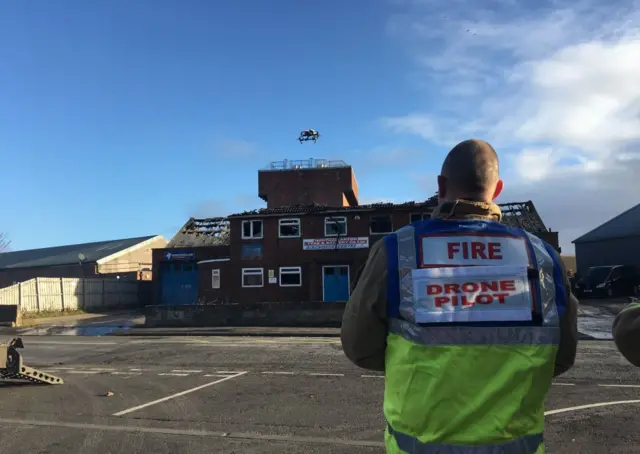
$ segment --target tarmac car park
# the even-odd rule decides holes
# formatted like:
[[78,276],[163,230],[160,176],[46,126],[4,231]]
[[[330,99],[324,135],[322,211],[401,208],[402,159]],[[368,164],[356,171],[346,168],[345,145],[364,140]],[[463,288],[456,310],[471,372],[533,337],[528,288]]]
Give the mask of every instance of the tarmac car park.
[[[64,385],[42,386],[20,381],[1,382],[2,404],[0,408],[0,454],[17,452],[78,453],[113,452],[184,453],[383,453],[382,395],[385,380],[381,374],[360,370],[345,360],[338,338],[270,337],[131,337],[23,336],[25,364],[64,380]],[[602,453],[637,452],[640,448],[640,434],[637,430],[640,407],[640,372],[619,356],[612,341],[582,340],[574,369],[555,380],[548,399],[545,438],[548,453]]]

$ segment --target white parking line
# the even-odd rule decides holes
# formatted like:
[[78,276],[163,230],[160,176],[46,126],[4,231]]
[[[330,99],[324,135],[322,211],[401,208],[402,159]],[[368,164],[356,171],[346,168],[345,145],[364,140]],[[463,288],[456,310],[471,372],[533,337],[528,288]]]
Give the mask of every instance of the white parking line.
[[590,404],[566,408],[553,410],[545,412],[544,415],[547,416],[567,412],[580,410],[600,407],[617,405],[630,404],[636,404],[640,403],[640,400],[627,400],[625,401],[603,402],[600,403]]
[[275,375],[294,375],[295,373],[296,372],[282,371],[263,371],[262,374]]
[[614,384],[599,384],[596,386],[602,387],[621,388],[640,388],[640,385],[634,385]]
[[230,376],[186,390],[163,398],[121,411],[117,413],[113,414],[113,416],[121,416],[153,405],[167,401],[171,399],[185,395],[223,382],[243,375],[248,372],[242,372],[237,374]]
[[172,370],[172,372],[177,373],[200,373],[204,371],[200,370],[181,370],[177,369],[179,370]]
[[143,374],[140,372],[130,372],[124,371],[122,372],[112,372],[112,375],[127,376],[138,376]]
[[361,375],[362,378],[386,378],[382,375]]
[[575,386],[575,384],[573,383],[558,383],[554,382],[553,384],[552,382],[552,385],[561,386]]
[[101,372],[99,371],[81,370],[70,370],[66,372],[70,374],[97,374]]
[[311,373],[308,375],[315,376],[332,376],[341,377],[345,375],[340,373],[339,374],[327,373]]
[[90,345],[94,346],[109,345],[118,345],[118,342],[74,342],[52,341],[45,341],[35,340],[29,339],[29,345],[59,345],[76,346],[80,347]]
[[191,375],[188,373],[159,373],[158,376],[176,376],[185,377]]

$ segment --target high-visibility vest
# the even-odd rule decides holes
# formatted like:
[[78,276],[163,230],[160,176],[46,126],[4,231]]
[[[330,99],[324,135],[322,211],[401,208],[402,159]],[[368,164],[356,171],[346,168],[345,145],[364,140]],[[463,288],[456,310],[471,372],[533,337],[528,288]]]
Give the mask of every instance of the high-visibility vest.
[[567,304],[560,264],[551,246],[532,234],[491,221],[433,219],[408,225],[383,239],[388,259],[388,307],[389,331],[386,350],[384,412],[387,423],[385,442],[388,453],[432,454],[543,454],[544,402],[551,385],[560,334],[559,319]]

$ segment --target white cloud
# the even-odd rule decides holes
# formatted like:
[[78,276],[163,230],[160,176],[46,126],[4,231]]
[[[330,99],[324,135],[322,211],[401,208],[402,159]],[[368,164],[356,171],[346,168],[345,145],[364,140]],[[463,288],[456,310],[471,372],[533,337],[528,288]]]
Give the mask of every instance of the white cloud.
[[436,87],[427,103],[438,106],[438,113],[430,109],[384,120],[390,131],[415,134],[446,147],[471,136],[488,139],[501,154],[503,173],[507,183],[503,200],[532,199],[548,225],[560,231],[562,245],[568,249],[573,239],[640,201],[636,183],[640,170],[640,21],[640,9],[635,1],[627,0],[605,5],[592,1],[565,2],[555,1],[521,4],[515,1],[492,1],[490,9],[477,9],[478,2],[460,0],[450,3],[421,0],[406,0],[399,8],[410,6],[391,20],[389,30],[392,36],[406,44],[423,79]]

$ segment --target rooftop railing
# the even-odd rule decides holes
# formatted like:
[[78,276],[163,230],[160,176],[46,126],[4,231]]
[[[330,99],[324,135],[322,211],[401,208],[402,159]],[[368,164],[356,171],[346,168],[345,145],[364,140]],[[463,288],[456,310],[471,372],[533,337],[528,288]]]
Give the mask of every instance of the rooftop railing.
[[271,171],[286,170],[306,169],[329,168],[339,168],[348,167],[350,166],[341,160],[335,160],[319,159],[309,158],[311,159],[299,160],[294,160],[272,161],[267,167],[261,170]]

